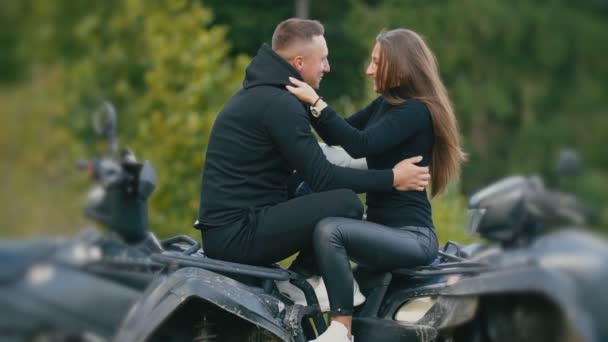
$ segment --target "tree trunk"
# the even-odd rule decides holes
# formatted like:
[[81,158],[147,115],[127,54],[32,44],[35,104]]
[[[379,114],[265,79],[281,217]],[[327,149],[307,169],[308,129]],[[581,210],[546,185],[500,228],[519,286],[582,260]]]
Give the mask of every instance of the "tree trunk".
[[310,6],[310,0],[294,0],[295,2],[295,17],[303,19],[307,19],[309,18]]

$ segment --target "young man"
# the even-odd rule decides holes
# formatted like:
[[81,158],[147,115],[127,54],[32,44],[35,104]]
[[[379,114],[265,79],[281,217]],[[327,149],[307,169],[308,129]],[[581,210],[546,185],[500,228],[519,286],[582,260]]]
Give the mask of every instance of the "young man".
[[[203,173],[200,209],[196,227],[202,230],[206,254],[213,258],[251,264],[270,264],[302,251],[291,267],[301,272],[315,269],[311,251],[312,234],[317,222],[325,217],[340,217],[360,219],[364,209],[355,192],[405,190],[418,190],[427,186],[429,178],[428,168],[414,165],[419,159],[413,158],[400,162],[391,170],[360,170],[338,167],[328,162],[310,129],[309,107],[305,106],[285,89],[291,76],[318,88],[324,74],[330,71],[323,26],[317,21],[290,19],[278,24],[272,39],[272,48],[263,45],[247,69],[242,89],[229,100],[216,119],[210,136]],[[285,180],[296,170],[316,193],[289,200]]]

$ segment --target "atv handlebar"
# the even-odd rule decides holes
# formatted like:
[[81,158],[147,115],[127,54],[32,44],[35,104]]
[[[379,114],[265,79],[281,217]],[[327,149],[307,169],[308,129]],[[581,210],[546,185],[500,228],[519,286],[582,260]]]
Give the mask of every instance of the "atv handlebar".
[[183,242],[189,244],[189,247],[182,252],[185,255],[190,255],[198,251],[201,246],[199,242],[188,236],[184,235],[179,235],[161,241],[162,247],[166,249],[171,246],[177,243]]
[[586,220],[585,208],[575,195],[562,192],[549,190],[544,190],[535,200],[541,210],[541,216],[539,218],[550,223],[554,222],[559,223],[584,224]]

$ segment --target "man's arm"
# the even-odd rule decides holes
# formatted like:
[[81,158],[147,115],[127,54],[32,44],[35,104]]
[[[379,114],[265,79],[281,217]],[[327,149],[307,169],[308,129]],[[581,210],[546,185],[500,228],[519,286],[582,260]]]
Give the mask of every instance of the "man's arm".
[[415,165],[424,159],[420,156],[409,158],[401,161],[393,167],[394,179],[393,187],[397,190],[402,191],[423,191],[428,185],[430,181],[430,173],[428,167],[422,167]]

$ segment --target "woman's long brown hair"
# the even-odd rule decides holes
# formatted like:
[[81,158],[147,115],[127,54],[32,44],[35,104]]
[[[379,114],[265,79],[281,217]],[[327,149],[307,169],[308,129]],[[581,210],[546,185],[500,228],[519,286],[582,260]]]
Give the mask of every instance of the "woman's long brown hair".
[[417,99],[425,103],[431,114],[434,133],[434,144],[430,166],[431,180],[431,196],[433,197],[444,191],[449,182],[456,179],[460,176],[461,164],[467,157],[461,148],[459,129],[452,105],[449,99],[447,91],[439,76],[436,58],[424,41],[416,32],[406,29],[396,29],[382,32],[377,36],[376,41],[380,48],[380,58],[376,78],[378,92],[382,94],[387,102],[394,105],[400,104],[410,99]]

